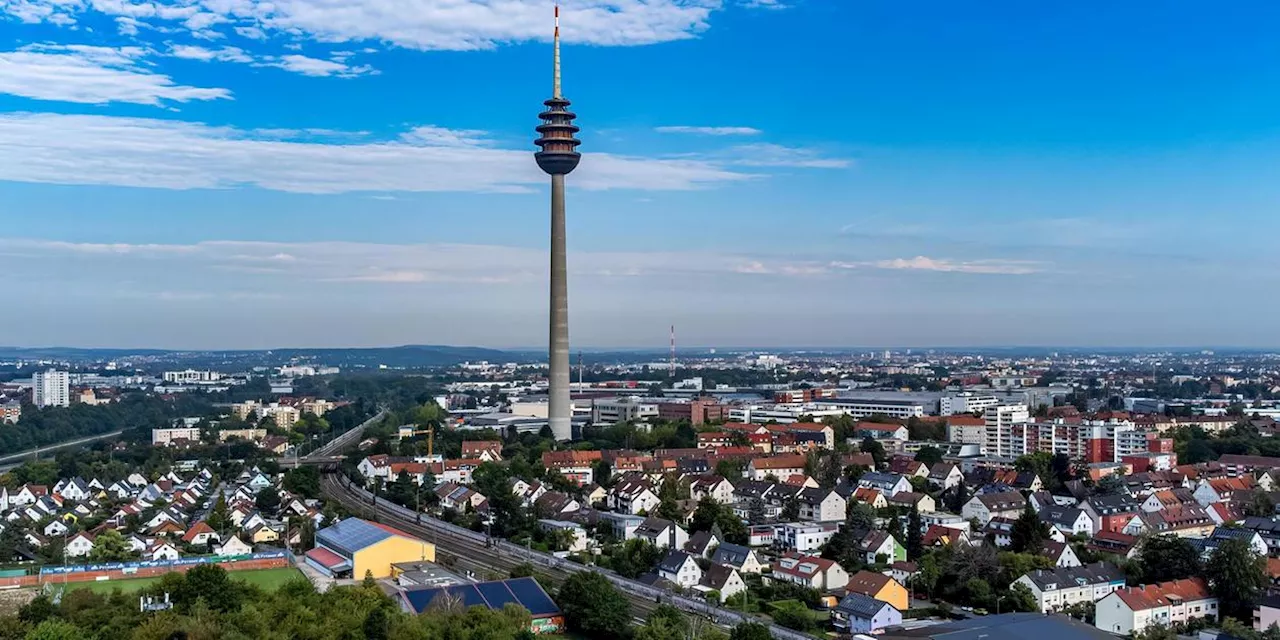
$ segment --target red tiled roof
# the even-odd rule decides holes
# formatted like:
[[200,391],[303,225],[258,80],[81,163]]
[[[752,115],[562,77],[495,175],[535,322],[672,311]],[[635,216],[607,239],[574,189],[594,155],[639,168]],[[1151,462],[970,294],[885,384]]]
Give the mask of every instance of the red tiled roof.
[[784,455],[754,459],[751,463],[754,468],[759,470],[768,469],[781,469],[804,468],[806,461],[805,455]]
[[1180,600],[1184,602],[1203,600],[1211,597],[1206,582],[1198,577],[1142,586],[1119,589],[1115,593],[1132,611],[1140,611],[1169,605],[1174,600]]
[[391,534],[406,538],[413,540],[418,540],[415,536],[398,529],[392,527],[385,524],[374,522],[368,522],[372,525],[384,530]]
[[985,426],[985,419],[965,414],[947,416],[946,421],[948,426]]
[[323,566],[331,568],[335,567],[347,562],[346,559],[333,552],[323,548],[317,547],[305,553],[307,558],[317,562]]

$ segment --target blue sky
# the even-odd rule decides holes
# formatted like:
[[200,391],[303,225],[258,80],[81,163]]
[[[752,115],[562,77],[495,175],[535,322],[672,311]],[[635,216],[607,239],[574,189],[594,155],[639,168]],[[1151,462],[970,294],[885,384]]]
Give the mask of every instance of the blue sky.
[[[569,180],[571,338],[576,346],[663,346],[671,323],[688,345],[1274,345],[1276,204],[1280,201],[1280,5],[1260,2],[1041,3],[848,0],[571,0],[562,4],[564,87],[582,126],[584,161]],[[550,91],[550,2],[518,0],[188,0],[0,0],[0,266],[8,276],[9,304],[0,318],[0,343],[199,348],[436,343],[534,347],[545,341],[547,189],[531,157],[536,114]]]

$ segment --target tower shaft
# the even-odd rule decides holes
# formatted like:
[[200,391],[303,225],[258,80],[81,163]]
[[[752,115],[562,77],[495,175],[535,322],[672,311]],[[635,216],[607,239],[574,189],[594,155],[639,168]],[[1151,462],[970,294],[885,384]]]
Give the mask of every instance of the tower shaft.
[[572,438],[571,419],[569,342],[568,333],[567,266],[565,207],[565,174],[551,174],[551,222],[549,352],[549,404],[548,408],[549,426],[557,440],[568,440]]

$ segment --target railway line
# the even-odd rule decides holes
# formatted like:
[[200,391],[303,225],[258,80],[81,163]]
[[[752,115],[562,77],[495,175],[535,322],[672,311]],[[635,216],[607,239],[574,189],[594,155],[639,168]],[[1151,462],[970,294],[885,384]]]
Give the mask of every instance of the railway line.
[[322,492],[329,498],[341,504],[353,513],[376,516],[377,520],[394,526],[435,544],[438,554],[454,558],[454,567],[471,572],[478,578],[494,573],[504,576],[517,566],[527,562],[556,582],[561,582],[574,573],[585,571],[597,571],[612,583],[630,601],[636,618],[643,620],[662,602],[721,626],[732,626],[744,621],[763,622],[769,627],[773,637],[788,640],[812,640],[812,636],[771,624],[762,619],[732,611],[619,576],[609,571],[582,565],[540,552],[528,550],[501,539],[490,539],[483,534],[439,520],[383,500],[375,503],[372,494],[337,474],[326,474],[322,479]]

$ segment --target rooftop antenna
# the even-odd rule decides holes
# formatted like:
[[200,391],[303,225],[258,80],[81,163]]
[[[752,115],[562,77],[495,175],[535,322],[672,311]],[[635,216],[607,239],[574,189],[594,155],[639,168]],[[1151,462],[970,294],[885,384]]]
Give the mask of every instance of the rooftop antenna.
[[584,388],[583,384],[584,374],[584,366],[583,353],[581,350],[579,353],[579,377],[578,381],[579,387],[579,391],[582,391]]
[[560,42],[559,27],[559,8],[556,4],[554,11],[554,34],[553,38],[554,56],[554,61],[553,98],[558,99],[562,97],[561,90]]

